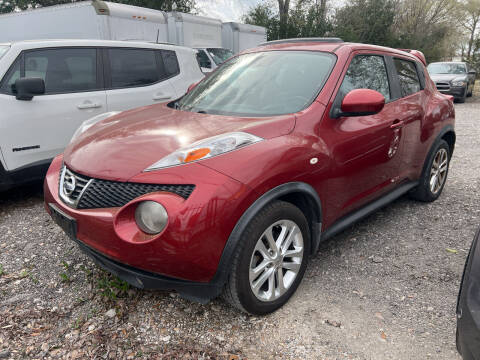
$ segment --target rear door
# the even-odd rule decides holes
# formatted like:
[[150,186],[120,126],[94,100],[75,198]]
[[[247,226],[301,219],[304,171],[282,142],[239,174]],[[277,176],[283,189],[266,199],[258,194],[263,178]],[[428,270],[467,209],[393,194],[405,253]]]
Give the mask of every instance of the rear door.
[[[352,56],[344,77],[338,90],[331,110],[322,123],[322,138],[329,143],[328,148],[332,149],[334,175],[329,181],[329,192],[335,195],[335,203],[329,205],[336,210],[331,213],[332,217],[336,218],[353,210],[393,188],[398,177],[399,159],[397,155],[400,139],[400,134],[396,131],[396,127],[399,122],[392,82],[394,81],[390,66],[388,66],[388,57],[381,53],[368,53],[356,52]],[[378,114],[363,116],[342,116],[340,109],[341,103],[346,94],[352,90],[362,88],[371,89],[381,93],[385,98],[386,103],[382,111]]]
[[[96,48],[70,48],[55,48],[30,50],[22,52],[1,81],[0,86],[0,143],[8,171],[50,160],[62,151],[70,140],[73,134],[83,121],[106,111],[106,96],[103,85],[100,57]],[[45,80],[46,91],[44,95],[36,96],[30,101],[24,101],[16,100],[14,83],[19,77],[39,77]]]
[[169,79],[179,73],[179,67],[176,58],[172,58],[172,54],[175,55],[175,51],[164,50],[133,48],[110,48],[104,50],[105,75],[107,100],[109,111],[121,111],[142,106],[174,100],[177,96],[176,92]]
[[401,143],[398,150],[399,166],[399,180],[415,180],[421,170],[418,166],[423,166],[423,159],[419,158],[426,152],[418,147],[422,146],[421,131],[423,121],[425,114],[425,107],[428,102],[429,94],[426,93],[425,86],[425,77],[421,66],[411,59],[399,57],[393,57],[392,61],[394,66],[396,80],[395,83],[398,84],[399,98],[395,102],[397,110],[397,118],[400,122],[395,130],[401,137]]

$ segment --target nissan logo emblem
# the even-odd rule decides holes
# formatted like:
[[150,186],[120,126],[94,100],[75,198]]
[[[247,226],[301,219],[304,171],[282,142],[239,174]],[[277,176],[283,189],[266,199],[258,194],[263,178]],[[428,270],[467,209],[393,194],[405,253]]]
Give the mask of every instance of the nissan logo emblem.
[[74,176],[69,174],[66,174],[64,178],[64,182],[63,187],[65,194],[69,196],[72,194],[75,189],[76,185],[76,181]]

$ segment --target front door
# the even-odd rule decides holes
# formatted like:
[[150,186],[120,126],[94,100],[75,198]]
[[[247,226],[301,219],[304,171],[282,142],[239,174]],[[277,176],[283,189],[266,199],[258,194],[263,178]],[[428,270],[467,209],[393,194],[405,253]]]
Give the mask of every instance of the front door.
[[[97,50],[93,48],[57,48],[55,49],[42,49],[25,51],[21,54],[2,80],[0,90],[0,145],[6,164],[7,170],[12,171],[22,167],[28,166],[48,161],[63,151],[73,134],[83,121],[106,111],[106,95],[101,82],[100,72],[97,59]],[[16,100],[14,84],[19,77],[39,77],[45,80],[45,95],[36,96],[30,101],[24,101]]]
[[[321,126],[322,138],[327,142],[331,142],[328,146],[332,151],[333,164],[332,165],[333,175],[328,181],[329,193],[334,194],[335,203],[328,205],[334,211],[328,212],[330,220],[341,216],[357,208],[392,188],[396,184],[399,160],[398,154],[401,143],[401,121],[398,117],[396,101],[392,101],[391,81],[387,69],[387,58],[381,54],[358,54],[353,56],[336,96],[332,110],[324,119]],[[385,98],[386,103],[382,111],[378,114],[363,116],[343,116],[339,114],[341,103],[345,95],[352,90],[361,88],[371,89],[380,92]]]

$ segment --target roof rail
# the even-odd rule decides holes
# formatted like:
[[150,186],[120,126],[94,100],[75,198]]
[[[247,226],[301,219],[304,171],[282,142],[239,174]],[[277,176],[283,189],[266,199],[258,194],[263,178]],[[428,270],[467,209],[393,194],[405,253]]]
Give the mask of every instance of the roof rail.
[[307,42],[312,42],[333,43],[342,43],[343,41],[342,39],[334,37],[310,37],[306,38],[297,38],[285,39],[269,41],[259,44],[259,46],[271,45],[276,44],[292,43]]
[[397,49],[408,53],[409,53],[412,55],[413,55],[419,59],[426,67],[427,65],[427,64],[425,56],[422,52],[418,50],[406,49]]

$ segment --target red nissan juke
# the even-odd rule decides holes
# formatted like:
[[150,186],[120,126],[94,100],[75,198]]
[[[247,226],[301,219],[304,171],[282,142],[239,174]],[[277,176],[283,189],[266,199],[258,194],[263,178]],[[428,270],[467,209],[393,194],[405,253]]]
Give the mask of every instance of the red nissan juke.
[[284,305],[297,288],[304,274],[309,256],[317,251],[319,244],[358,220],[406,193],[421,201],[432,201],[438,198],[444,186],[455,142],[453,99],[439,93],[426,72],[424,54],[369,45],[346,43],[336,38],[276,40],[233,57],[178,100],[118,113],[108,113],[84,122],[63,154],[53,160],[45,181],[45,206],[50,215],[81,248],[101,266],[136,287],[176,290],[185,298],[205,302],[221,294],[233,306],[252,314],[267,314]]

